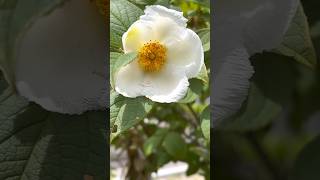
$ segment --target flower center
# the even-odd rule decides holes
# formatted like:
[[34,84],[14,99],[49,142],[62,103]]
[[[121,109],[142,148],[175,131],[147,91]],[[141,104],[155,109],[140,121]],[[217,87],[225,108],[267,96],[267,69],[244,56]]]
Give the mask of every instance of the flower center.
[[150,42],[144,44],[143,47],[141,47],[138,53],[138,63],[141,68],[146,72],[157,72],[161,70],[161,69],[164,65],[166,61],[166,47],[158,42],[159,41],[153,41],[155,42],[150,41]]

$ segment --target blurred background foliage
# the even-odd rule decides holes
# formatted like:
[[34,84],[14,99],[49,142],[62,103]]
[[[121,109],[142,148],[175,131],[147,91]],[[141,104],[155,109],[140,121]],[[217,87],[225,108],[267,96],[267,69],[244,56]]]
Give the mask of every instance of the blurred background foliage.
[[[190,80],[190,88],[185,98],[177,103],[166,104],[156,103],[152,103],[152,109],[143,120],[139,121],[136,125],[112,139],[111,146],[115,148],[115,151],[121,151],[119,157],[114,157],[111,151],[111,160],[118,161],[120,156],[124,154],[127,160],[126,165],[126,179],[151,179],[151,173],[156,172],[167,163],[180,161],[188,164],[186,175],[198,174],[202,176],[206,179],[210,179],[210,113],[208,108],[210,91],[208,81],[208,77],[205,75],[200,78]],[[210,73],[210,37],[210,0],[130,0],[128,1],[143,10],[146,5],[157,4],[163,5],[172,9],[183,11],[184,15],[188,20],[188,28],[192,29],[199,34],[203,44],[205,53],[206,74]],[[116,56],[122,52],[115,48],[112,55]],[[111,129],[117,131],[115,126],[111,123]]]
[[[320,164],[320,70],[319,64],[311,66],[294,61],[290,58],[285,56],[273,53],[264,53],[253,56],[251,60],[256,72],[251,80],[253,83],[249,93],[249,97],[239,113],[217,129],[211,131],[212,135],[213,157],[213,179],[219,180],[320,180],[320,174],[319,170]],[[309,23],[310,30],[310,34],[318,60],[320,56],[320,2],[317,0],[301,0]]]

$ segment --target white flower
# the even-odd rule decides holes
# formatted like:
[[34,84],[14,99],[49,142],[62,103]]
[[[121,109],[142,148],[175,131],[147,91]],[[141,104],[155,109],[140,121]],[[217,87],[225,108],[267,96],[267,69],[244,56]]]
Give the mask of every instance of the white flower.
[[15,82],[18,93],[26,98],[39,104],[47,110],[63,113],[75,114],[79,114],[85,111],[92,110],[105,109],[108,105],[108,99],[109,93],[107,85],[107,57],[106,46],[107,46],[105,21],[95,4],[87,0],[71,0],[65,2],[47,15],[39,18],[31,25],[19,40],[16,48],[17,56],[15,62]]
[[212,54],[213,58],[212,69],[213,75],[212,98],[213,126],[215,127],[217,123],[238,111],[247,95],[249,86],[249,80],[253,73],[253,69],[248,58],[255,53],[265,50],[270,50],[279,46],[292,18],[297,10],[298,0],[262,0],[258,1],[246,0],[217,0],[214,5],[213,46]]
[[115,90],[119,93],[127,97],[132,97],[145,96],[154,101],[168,103],[177,101],[184,97],[187,91],[189,84],[188,79],[197,76],[204,62],[204,57],[202,44],[200,39],[196,33],[186,27],[187,20],[183,17],[182,12],[175,11],[158,5],[147,6],[145,10],[145,14],[140,17],[140,19],[133,23],[128,30],[122,37],[123,48],[125,53],[134,52],[138,53],[137,58],[127,65],[121,68],[115,75]]

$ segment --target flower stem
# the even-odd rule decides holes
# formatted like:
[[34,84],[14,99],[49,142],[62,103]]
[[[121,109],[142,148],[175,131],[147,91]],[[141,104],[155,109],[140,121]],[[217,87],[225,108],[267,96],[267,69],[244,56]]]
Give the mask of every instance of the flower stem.
[[199,120],[198,116],[194,110],[193,109],[191,105],[191,104],[188,103],[187,106],[193,117],[192,120],[193,118],[193,124],[196,126],[200,125],[199,124]]

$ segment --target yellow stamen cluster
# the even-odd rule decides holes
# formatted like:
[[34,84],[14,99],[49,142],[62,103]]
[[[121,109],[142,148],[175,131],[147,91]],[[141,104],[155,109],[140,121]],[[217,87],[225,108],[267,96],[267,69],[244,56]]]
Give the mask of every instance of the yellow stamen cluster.
[[146,72],[157,72],[161,70],[161,69],[164,65],[166,61],[166,47],[161,44],[157,41],[151,42],[153,41],[149,41],[149,42],[144,44],[140,49],[138,53],[138,63],[141,68]]
[[95,2],[95,3],[98,8],[100,13],[105,17],[107,17],[107,10],[109,9],[108,6],[109,4],[107,0],[90,0],[92,3],[92,1]]

